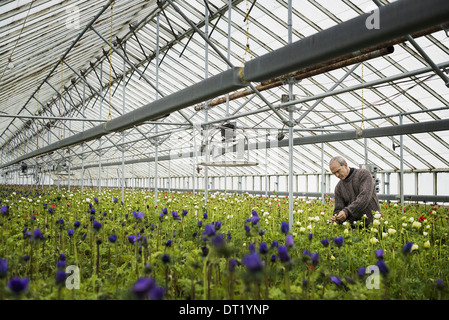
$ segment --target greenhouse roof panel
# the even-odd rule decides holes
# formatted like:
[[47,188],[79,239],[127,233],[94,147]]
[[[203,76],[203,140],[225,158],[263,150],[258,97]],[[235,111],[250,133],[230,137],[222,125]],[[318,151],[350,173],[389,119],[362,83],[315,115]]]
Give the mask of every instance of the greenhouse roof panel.
[[[156,1],[117,1],[111,9],[107,2],[89,2],[80,0],[63,7],[59,1],[8,1],[0,6],[0,34],[2,38],[0,61],[0,110],[5,116],[0,118],[2,164],[10,162],[27,153],[97,128],[118,117],[129,115],[139,123],[140,109],[226,71],[230,66],[241,67],[247,62],[285,47],[288,42],[288,3],[284,1],[254,1],[233,1],[232,11],[228,11],[228,1],[209,0],[208,35],[212,45],[207,45],[197,30],[205,32],[205,1],[173,1],[177,9],[164,0],[159,8]],[[290,90],[298,102],[292,116],[297,122],[294,136],[307,138],[321,135],[321,129],[326,129],[325,135],[362,129],[380,129],[400,125],[399,115],[404,112],[403,124],[415,124],[449,118],[449,92],[443,80],[409,41],[394,43],[394,53],[344,65],[333,62],[316,69],[297,70]],[[101,138],[101,143],[96,139],[69,148],[71,165],[79,169],[84,163],[94,166],[100,161],[106,166],[121,168],[122,146],[129,164],[134,160],[134,172],[127,163],[126,175],[144,176],[148,173],[147,158],[154,159],[156,147],[151,141],[162,141],[158,149],[162,156],[193,152],[206,143],[202,134],[207,127],[204,123],[212,120],[213,143],[220,143],[222,125],[232,121],[250,137],[249,144],[263,139],[268,131],[272,140],[282,131],[288,140],[288,110],[280,106],[289,94],[289,78],[284,77],[267,88],[265,83],[255,82],[250,84],[259,90],[256,94],[247,87],[230,92],[227,103],[225,93],[200,103],[172,112],[163,119],[149,119],[122,132],[111,132]],[[296,42],[356,17],[372,9],[374,2],[365,0],[343,0],[335,1],[309,0],[292,6],[292,41]],[[447,166],[447,131],[404,135],[404,167],[408,170],[444,170]],[[400,165],[398,150],[392,150],[393,141],[398,143],[400,136],[369,138],[367,144],[369,160],[385,171],[397,171]],[[447,65],[442,69],[447,76],[449,38],[443,29],[416,36],[415,41],[434,63]],[[340,152],[353,166],[365,162],[365,144],[363,139],[324,143],[324,164],[328,174],[327,161]],[[308,145],[294,145],[294,173],[321,173],[321,142]],[[289,174],[288,148],[282,147],[276,155],[269,149],[268,170],[270,174]],[[195,162],[191,156],[174,160],[178,165],[169,169],[174,176],[191,176]],[[227,168],[230,175],[265,175],[265,163],[245,168]],[[252,150],[252,157],[264,160],[265,149]],[[161,176],[169,175],[167,160],[161,160]],[[223,168],[211,168],[210,173],[217,176],[224,173]],[[63,153],[55,152],[48,161],[57,162]],[[110,169],[109,175],[119,177],[118,171]],[[179,13],[178,9],[194,24],[195,28]],[[93,28],[84,29],[93,20]],[[395,1],[381,1],[384,6]],[[406,74],[426,69],[413,75]]]

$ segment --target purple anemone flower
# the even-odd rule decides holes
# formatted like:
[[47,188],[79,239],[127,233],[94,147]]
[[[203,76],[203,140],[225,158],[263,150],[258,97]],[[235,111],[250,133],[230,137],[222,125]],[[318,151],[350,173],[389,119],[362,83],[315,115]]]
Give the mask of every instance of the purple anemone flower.
[[315,266],[318,264],[319,260],[319,253],[314,253],[311,255],[312,265]]
[[341,286],[343,284],[339,277],[335,276],[331,276],[331,281],[337,285],[337,286]]
[[342,237],[335,238],[333,239],[335,244],[338,246],[336,247],[341,247],[341,246],[343,243],[343,237],[341,236]]
[[389,270],[384,261],[385,260],[379,260],[377,263],[377,265],[381,274],[386,275],[389,273]]
[[359,278],[363,278],[365,276],[366,272],[366,268],[362,267],[361,266],[358,270],[358,274]]
[[178,212],[174,211],[172,211],[172,216],[174,220],[176,220],[180,221],[181,219],[178,214]]
[[326,237],[326,239],[324,239],[320,241],[321,243],[324,247],[328,247],[329,245],[329,241]]
[[290,254],[289,256],[288,250],[286,246],[279,246],[278,248],[279,258],[281,262],[289,262],[291,259]]
[[402,250],[404,254],[406,254],[410,253],[413,246],[413,243],[411,242],[407,242],[404,246]]
[[262,270],[263,268],[263,264],[261,259],[257,253],[253,253],[246,256],[242,259],[242,263],[246,266],[247,270],[251,272],[257,272]]
[[259,247],[259,251],[261,254],[265,254],[268,253],[268,248],[266,242],[264,242],[260,244]]
[[128,236],[128,239],[129,243],[134,244],[136,241],[136,236],[132,235]]
[[144,216],[144,213],[142,212],[136,211],[138,212],[134,211],[133,210],[133,215],[135,219],[142,220]]
[[377,251],[376,249],[375,255],[378,260],[380,260],[384,259],[384,250],[382,249],[378,249]]
[[66,278],[67,275],[66,275],[65,271],[61,270],[57,270],[56,273],[56,284],[61,284],[65,282]]
[[204,247],[201,247],[202,252],[202,256],[205,257],[207,256],[209,252],[209,248],[206,246],[202,246]]
[[117,238],[118,237],[114,234],[108,237],[109,242],[114,243],[116,242]]
[[27,290],[29,281],[29,277],[28,279],[27,277],[22,279],[17,277],[13,277],[8,283],[7,285],[10,290],[14,293],[18,295]]
[[33,239],[36,240],[42,240],[43,238],[42,231],[41,233],[40,228],[39,230],[38,228],[34,230],[33,233]]
[[293,247],[294,243],[293,236],[291,235],[287,235],[286,238],[285,242],[288,247]]
[[215,226],[213,224],[209,224],[205,226],[205,230],[203,234],[208,235],[206,236],[210,236],[215,235],[216,229],[215,231]]
[[161,287],[155,286],[154,288],[150,290],[149,294],[149,298],[152,300],[162,300],[165,290]]
[[137,280],[137,281],[133,286],[131,290],[134,295],[139,299],[143,299],[148,296],[150,292],[156,285],[155,280],[151,278],[142,277]]
[[102,223],[100,223],[95,220],[94,220],[93,224],[93,228],[97,231],[99,231],[102,225],[100,224]]
[[6,260],[2,259],[0,259],[0,278],[4,278],[6,276],[8,267],[8,262]]
[[289,230],[289,224],[286,222],[282,222],[281,227],[281,232],[286,234]]

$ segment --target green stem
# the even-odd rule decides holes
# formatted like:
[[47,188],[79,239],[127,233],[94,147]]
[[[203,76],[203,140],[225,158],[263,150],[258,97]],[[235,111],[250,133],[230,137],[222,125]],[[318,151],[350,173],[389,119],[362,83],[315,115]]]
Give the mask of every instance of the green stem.
[[[96,272],[97,276],[99,274],[100,264],[100,245],[101,244],[97,243],[97,251]],[[96,236],[95,238],[97,238]]]
[[341,277],[341,250],[340,248],[342,247],[339,247],[339,277]]
[[31,243],[30,246],[31,247],[30,250],[30,279],[33,279],[33,243]]
[[135,245],[135,256],[136,262],[135,260],[136,265],[135,263],[136,271],[136,279],[140,278],[139,277],[138,264],[138,249],[137,242],[133,245]]
[[204,300],[208,300],[208,292],[206,288],[207,288],[208,284],[208,257],[205,257],[203,261],[203,298]]
[[290,281],[289,272],[287,267],[285,267],[284,272],[284,278],[286,294],[287,300],[289,300],[291,299],[290,292]]

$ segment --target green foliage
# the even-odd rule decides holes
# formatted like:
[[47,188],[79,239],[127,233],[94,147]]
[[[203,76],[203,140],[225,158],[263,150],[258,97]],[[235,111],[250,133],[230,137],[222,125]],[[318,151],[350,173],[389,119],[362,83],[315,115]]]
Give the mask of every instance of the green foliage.
[[[8,261],[8,270],[5,281],[0,283],[6,293],[6,281],[15,276],[30,278],[29,288],[20,298],[25,299],[134,299],[131,290],[140,277],[152,277],[165,291],[164,299],[339,299],[343,300],[410,299],[448,299],[449,252],[447,247],[448,227],[448,207],[408,204],[403,208],[397,204],[381,203],[382,216],[377,216],[374,223],[364,230],[356,226],[329,224],[330,216],[333,210],[333,200],[328,198],[323,202],[307,199],[294,199],[293,225],[287,234],[292,236],[294,244],[288,248],[290,262],[280,261],[277,247],[271,245],[276,240],[279,246],[286,246],[286,234],[281,232],[281,223],[289,221],[288,198],[211,193],[206,207],[202,194],[159,192],[156,206],[153,192],[126,190],[124,203],[114,203],[114,197],[121,198],[117,189],[102,189],[100,196],[96,189],[46,190],[6,187],[0,190],[1,205],[10,205],[8,216],[0,216],[0,257]],[[55,283],[56,265],[62,252],[66,256],[66,265],[77,265],[80,270],[80,289],[58,288]],[[377,249],[384,249],[384,261],[390,271],[387,276],[380,275],[379,288],[369,289],[366,281],[370,274],[358,275],[359,268],[377,264],[375,253]],[[253,250],[261,257],[262,269],[254,272],[248,271],[243,259]],[[417,245],[407,256],[401,252],[406,241]],[[43,232],[44,240],[31,240],[37,227]],[[215,234],[203,234],[207,225],[215,225]],[[332,241],[339,236],[344,238],[343,244],[339,249]],[[92,220],[97,220],[102,226],[98,232],[92,229]],[[145,213],[142,221],[134,218],[133,211]],[[253,217],[254,210],[260,219],[256,224],[246,220]],[[260,243],[266,243],[268,253],[259,253]],[[312,263],[311,253],[318,253],[318,262]],[[116,243],[110,243],[108,239],[114,233],[117,237]],[[329,247],[324,247],[320,240],[329,239]],[[136,243],[129,243],[128,236],[136,236]],[[180,220],[172,218],[172,211],[178,212]],[[333,282],[330,277],[339,277],[341,284]],[[75,229],[72,238],[67,233],[68,229]],[[234,258],[236,262],[234,270],[229,267]],[[4,294],[4,299],[16,298],[10,294]],[[80,222],[80,228],[73,227],[75,220]],[[435,285],[440,278],[444,287]],[[168,210],[164,216],[159,216],[164,209]],[[91,207],[95,209],[95,214],[91,215]],[[29,260],[22,259],[26,255],[30,256]],[[56,223],[63,218],[64,224]],[[47,211],[52,206],[54,213]]]

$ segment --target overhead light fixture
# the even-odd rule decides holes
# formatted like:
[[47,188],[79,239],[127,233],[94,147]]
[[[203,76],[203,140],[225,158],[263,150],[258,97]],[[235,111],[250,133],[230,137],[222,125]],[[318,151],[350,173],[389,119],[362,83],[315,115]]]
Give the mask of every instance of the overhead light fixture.
[[280,141],[284,139],[285,135],[283,132],[279,132],[281,133],[278,133],[277,138],[278,141]]
[[27,173],[28,165],[24,162],[22,162],[21,167],[22,173],[25,173],[23,174]]
[[15,66],[13,62],[12,61],[11,57],[8,57],[8,69],[13,69]]

